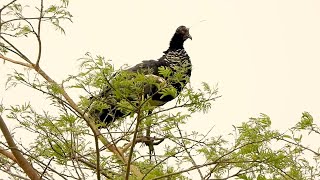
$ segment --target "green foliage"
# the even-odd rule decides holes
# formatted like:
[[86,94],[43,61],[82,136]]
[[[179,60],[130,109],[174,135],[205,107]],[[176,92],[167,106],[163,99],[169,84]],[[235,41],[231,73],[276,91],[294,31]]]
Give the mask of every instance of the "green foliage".
[[[224,135],[213,135],[213,129],[206,133],[194,132],[188,132],[183,130],[194,113],[198,112],[207,113],[212,106],[212,102],[219,98],[217,86],[212,86],[204,82],[200,88],[186,86],[178,96],[177,90],[170,84],[181,83],[186,83],[190,80],[185,74],[190,70],[186,64],[169,68],[160,67],[158,71],[164,77],[165,81],[151,75],[147,76],[141,73],[133,73],[122,69],[116,70],[110,61],[101,56],[94,56],[88,53],[80,60],[80,73],[68,76],[60,85],[48,82],[30,69],[16,71],[9,75],[6,84],[7,89],[13,88],[19,85],[24,85],[42,93],[50,106],[50,112],[32,106],[32,99],[25,104],[6,107],[0,103],[0,115],[6,115],[7,119],[18,124],[11,132],[18,142],[17,131],[24,136],[33,137],[32,142],[24,142],[25,138],[21,138],[18,147],[21,152],[41,175],[43,179],[90,179],[98,173],[105,179],[124,179],[127,165],[113,152],[109,151],[111,146],[116,148],[118,153],[127,158],[131,152],[133,158],[131,162],[143,175],[143,179],[189,179],[188,173],[192,171],[198,174],[202,179],[220,179],[269,180],[296,179],[303,180],[316,179],[320,177],[319,162],[320,152],[304,144],[305,137],[310,134],[319,138],[320,132],[319,123],[307,112],[303,112],[301,119],[295,126],[284,132],[277,131],[271,128],[271,120],[265,113],[233,127],[232,140]],[[71,21],[72,16],[67,9],[69,0],[58,0],[54,1],[44,1],[44,7],[38,6],[34,8],[22,1],[14,1],[1,11],[0,36],[4,40],[0,42],[0,53],[14,53],[23,59],[28,60],[18,49],[7,41],[8,37],[15,38],[35,36],[40,44],[38,27],[40,23],[53,25],[55,29],[65,33],[63,26],[64,20]],[[115,106],[129,116],[125,119],[119,119],[104,129],[100,129],[101,134],[111,143],[106,147],[95,141],[96,134],[88,127],[83,115],[91,115],[111,106]],[[0,158],[0,170],[8,175],[25,176],[18,165],[2,154]],[[176,99],[160,108],[156,108],[158,102],[152,101],[152,96],[148,93],[154,86],[163,97],[170,96]],[[80,95],[78,104],[80,111],[72,106],[64,94],[76,91]],[[0,145],[1,151],[11,148],[3,141]],[[137,136],[134,144],[132,139],[136,130]],[[132,173],[129,179],[139,179]],[[148,154],[154,150],[154,154],[151,158]],[[129,147],[135,145],[132,152]],[[149,152],[145,151],[149,146]]]
[[[270,118],[266,114],[261,114],[261,116],[257,118],[252,118],[235,129],[235,144],[228,148],[222,147],[220,143],[215,139],[210,142],[213,144],[219,144],[214,146],[214,148],[204,147],[198,151],[205,155],[207,160],[211,161],[214,166],[214,170],[211,176],[214,178],[221,178],[226,174],[234,173],[234,175],[240,179],[310,179],[314,179],[319,173],[319,169],[315,166],[310,165],[304,158],[304,152],[307,150],[297,142],[294,137],[287,134],[282,134],[270,128],[271,124]],[[274,148],[273,146],[279,142],[283,143],[280,148]],[[310,174],[310,167],[315,172]],[[306,116],[306,113],[303,113],[303,120]],[[233,169],[238,171],[229,171]]]
[[296,126],[297,129],[302,129],[302,130],[306,129],[311,128],[314,126],[313,121],[313,117],[307,112],[303,112],[301,120]]
[[[147,85],[154,85],[165,95],[175,95],[176,91],[166,84],[151,76],[146,76],[142,74],[115,70],[111,63],[100,56],[95,57],[88,53],[81,60],[81,72],[76,75],[70,75],[60,86],[48,84],[29,71],[24,73],[16,72],[8,77],[7,87],[13,87],[20,83],[47,94],[52,105],[58,108],[58,113],[51,115],[47,112],[37,113],[29,103],[19,106],[13,106],[8,109],[8,118],[19,121],[20,126],[37,135],[31,146],[35,148],[29,155],[40,159],[47,160],[54,157],[54,165],[66,168],[77,158],[85,156],[86,163],[77,168],[89,167],[95,173],[94,167],[97,161],[96,151],[90,138],[91,132],[81,117],[70,109],[61,95],[62,86],[67,90],[78,89],[84,90],[80,100],[79,105],[83,111],[88,112],[92,109],[101,110],[108,107],[113,103],[117,104],[120,109],[130,114],[129,118],[116,121],[109,127],[105,136],[111,141],[116,142],[118,146],[123,146],[131,141],[137,110],[141,111],[141,123],[138,130],[139,136],[143,136],[146,129],[150,128],[152,136],[165,141],[158,146],[155,146],[157,162],[151,161],[141,147],[137,146],[133,154],[134,159],[132,163],[138,167],[145,176],[145,180],[164,176],[173,179],[189,179],[179,171],[190,171],[185,167],[195,168],[194,162],[196,157],[205,159],[200,168],[207,178],[226,179],[234,177],[241,179],[312,179],[318,176],[320,172],[317,165],[318,154],[314,158],[315,165],[303,157],[306,152],[317,153],[302,145],[303,135],[297,137],[297,133],[303,131],[319,134],[319,127],[315,124],[312,116],[304,111],[300,122],[290,130],[291,134],[283,133],[271,129],[271,120],[267,115],[263,114],[256,118],[251,118],[234,129],[233,140],[228,140],[222,136],[210,136],[210,133],[204,134],[197,132],[185,132],[179,127],[185,125],[194,112],[207,112],[211,107],[212,100],[217,99],[217,88],[204,83],[198,90],[187,86],[172,106],[154,109],[149,97],[143,98],[143,94]],[[100,165],[104,165],[100,172],[111,179],[123,179],[124,168],[119,168],[124,165],[116,157],[107,152],[101,152]],[[175,81],[177,77],[170,78],[171,70],[164,68],[160,68],[161,73],[168,76],[169,81]],[[112,95],[104,97],[100,96],[103,91],[107,92],[112,91]],[[154,110],[152,114],[148,114],[148,110]],[[136,179],[133,175],[131,179]]]
[[[149,180],[168,174],[174,173],[175,171],[175,169],[169,166],[165,163],[158,164],[152,163],[151,163],[148,161],[143,161],[145,162],[140,162],[137,164],[141,169],[143,173],[144,175],[145,173],[145,180]],[[190,179],[179,174],[169,177],[171,178],[170,179],[188,180]]]
[[211,104],[213,100],[215,100],[218,96],[217,95],[218,91],[217,87],[210,87],[207,83],[203,82],[201,87],[204,89],[199,89],[196,92],[193,88],[187,87],[185,89],[178,98],[178,103],[180,104],[184,104],[184,106],[188,108],[188,111],[193,113],[196,112],[201,112],[205,113],[211,108]]
[[[208,87],[200,92],[194,91],[189,87],[180,95],[182,96],[172,108],[155,110],[150,116],[147,112],[154,109],[150,97],[145,98],[143,95],[149,86],[156,86],[163,96],[169,95],[176,97],[177,93],[175,88],[165,83],[161,82],[153,76],[146,76],[143,74],[124,71],[116,71],[109,61],[100,56],[93,56],[88,52],[84,58],[80,58],[80,73],[76,75],[71,75],[63,81],[61,85],[54,85],[48,83],[29,70],[22,72],[15,72],[9,76],[7,83],[7,88],[12,88],[19,84],[22,84],[37,90],[45,94],[51,102],[50,104],[56,107],[58,112],[53,115],[46,112],[38,113],[28,104],[21,106],[16,106],[6,110],[9,111],[8,118],[18,120],[21,127],[37,135],[31,146],[35,148],[31,155],[40,159],[49,159],[53,158],[56,166],[66,166],[75,159],[78,155],[82,156],[88,153],[87,160],[92,164],[96,164],[96,155],[93,147],[93,143],[87,140],[90,136],[90,131],[83,120],[78,114],[71,110],[61,94],[64,87],[67,90],[79,89],[84,91],[80,97],[79,107],[85,112],[89,112],[92,109],[101,110],[115,104],[123,111],[133,115],[128,120],[116,121],[113,125],[109,127],[109,131],[115,131],[106,135],[110,140],[115,139],[121,144],[124,144],[132,139],[132,125],[136,122],[133,116],[138,110],[142,112],[139,134],[143,134],[143,132],[149,125],[151,129],[151,133],[160,138],[168,139],[172,142],[176,142],[177,138],[176,129],[178,124],[185,124],[191,113],[186,113],[178,112],[168,114],[169,109],[188,109],[192,108],[196,111],[202,111],[210,107],[210,99],[206,99],[206,91],[212,93],[209,96],[213,98],[217,91],[213,91]],[[139,155],[138,151],[133,154],[138,160],[132,163],[141,166],[143,171],[150,171],[146,177],[148,179],[169,173],[173,173],[179,170],[170,163],[165,167],[158,164],[154,167],[149,163],[155,163],[149,161],[148,158]],[[104,172],[112,176],[113,179],[122,178],[122,174],[125,169],[118,169],[120,161],[109,155],[101,157],[100,163],[105,165]],[[184,148],[180,146],[168,146],[160,157],[164,159],[171,154],[184,152]],[[180,80],[185,77],[180,76],[170,78],[170,69],[163,68],[160,72],[168,75],[167,80],[173,82]],[[107,92],[112,91],[110,96],[100,97],[102,92]],[[186,179],[181,175],[175,175],[171,178]],[[193,97],[198,96],[191,101],[187,97]],[[184,160],[180,162],[186,162],[189,160]]]
[[[1,14],[3,14],[1,21],[0,33],[2,37],[2,39],[8,42],[8,39],[14,37],[14,38],[34,36],[39,38],[38,25],[39,20],[44,23],[48,23],[54,26],[56,30],[58,30],[65,35],[65,31],[63,25],[64,21],[71,21],[72,15],[67,9],[69,1],[67,0],[55,0],[49,2],[45,1],[43,9],[29,5],[30,2],[18,1],[10,4],[6,8],[2,10]],[[4,53],[12,52],[20,56],[24,56],[16,48],[1,42],[0,45],[0,52],[6,54]]]
[[170,68],[166,67],[159,67],[159,74],[166,78],[167,78],[172,74],[172,70]]

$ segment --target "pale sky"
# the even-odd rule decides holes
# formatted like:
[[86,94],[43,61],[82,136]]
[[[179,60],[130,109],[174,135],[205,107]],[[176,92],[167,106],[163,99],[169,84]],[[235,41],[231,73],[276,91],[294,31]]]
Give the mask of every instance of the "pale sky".
[[[95,55],[103,55],[108,59],[112,59],[116,67],[126,64],[133,65],[143,60],[159,58],[166,49],[175,30],[179,25],[194,26],[189,30],[194,40],[185,42],[185,48],[191,58],[193,65],[191,84],[196,87],[203,81],[212,85],[219,84],[219,94],[223,96],[216,101],[207,115],[198,114],[187,122],[188,129],[202,131],[214,124],[216,133],[230,133],[233,125],[237,125],[251,117],[255,117],[261,113],[265,113],[271,117],[274,128],[285,130],[298,122],[303,111],[309,111],[316,120],[320,120],[320,85],[319,81],[320,73],[320,50],[320,1],[272,0],[265,1],[255,0],[187,1],[113,1],[97,0],[95,1],[70,1],[70,10],[74,17],[74,23],[67,23],[66,35],[62,35],[49,26],[42,32],[44,48],[43,57],[41,64],[44,70],[58,82],[70,74],[78,72],[76,60],[84,55],[88,51]],[[26,90],[22,93],[17,89],[4,92],[5,75],[12,71],[12,65],[0,63],[0,97],[5,105],[22,103],[29,100],[39,107],[43,107],[43,98],[36,93],[26,94],[34,91]],[[19,45],[28,49],[28,53],[31,57],[37,53],[32,51],[33,46],[21,40]],[[199,23],[202,19],[207,21]]]

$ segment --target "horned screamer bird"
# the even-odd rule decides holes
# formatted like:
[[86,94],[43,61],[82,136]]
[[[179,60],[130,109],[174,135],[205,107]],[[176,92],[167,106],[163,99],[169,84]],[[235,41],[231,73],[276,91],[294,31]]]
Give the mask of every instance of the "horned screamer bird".
[[[183,89],[188,82],[191,75],[191,62],[189,57],[183,46],[185,41],[192,38],[189,32],[189,28],[180,25],[176,30],[170,42],[169,48],[163,52],[165,54],[157,60],[145,60],[133,67],[120,72],[114,77],[119,81],[120,73],[135,73],[156,79],[156,83],[164,83],[166,87],[170,86],[176,89],[175,95],[169,94],[165,94],[159,90],[159,86],[152,84],[146,84],[143,89],[144,91],[143,96],[150,99],[150,104],[156,107],[161,106],[175,98]],[[125,95],[116,97],[116,84],[113,88],[113,81],[111,80],[106,89],[97,97],[92,98],[102,100],[109,106],[100,110],[93,110],[91,113],[101,121],[107,125],[119,118],[126,117],[129,113],[124,109],[119,106],[119,102],[124,99],[135,102],[136,98],[129,95]],[[161,68],[169,70],[171,73],[165,75],[161,73]],[[133,95],[136,92],[132,92]]]

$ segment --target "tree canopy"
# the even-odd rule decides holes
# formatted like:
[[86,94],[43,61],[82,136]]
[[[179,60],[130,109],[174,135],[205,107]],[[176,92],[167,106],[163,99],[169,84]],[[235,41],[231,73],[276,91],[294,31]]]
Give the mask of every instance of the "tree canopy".
[[[201,88],[197,89],[188,85],[171,105],[155,109],[152,113],[147,113],[154,108],[150,104],[150,98],[142,98],[141,93],[145,84],[156,83],[154,79],[138,74],[133,75],[124,73],[121,77],[113,78],[122,69],[115,69],[111,61],[102,56],[86,53],[79,61],[79,73],[67,76],[62,82],[57,82],[41,68],[40,61],[43,65],[47,61],[42,58],[42,28],[52,24],[56,31],[65,32],[62,21],[72,21],[72,16],[68,9],[68,0],[45,1],[37,0],[38,4],[34,7],[21,0],[12,0],[0,5],[0,58],[5,62],[2,66],[12,63],[17,66],[22,66],[26,68],[17,70],[8,76],[6,87],[9,91],[19,85],[41,92],[48,101],[51,111],[39,111],[32,103],[32,99],[24,104],[7,106],[3,103],[0,107],[0,127],[2,131],[0,149],[0,173],[12,179],[156,179],[190,179],[189,172],[201,179],[257,179],[261,180],[274,179],[317,179],[320,175],[319,164],[319,150],[304,144],[304,138],[310,135],[320,137],[320,128],[308,111],[302,113],[301,120],[284,132],[271,128],[271,120],[265,113],[234,126],[234,130],[228,135],[218,135],[211,132],[186,132],[183,127],[188,126],[188,121],[193,118],[195,113],[207,113],[220,96],[217,87],[203,82]],[[100,125],[90,114],[90,109],[100,109],[109,105],[98,98],[94,101],[89,97],[97,97],[105,87],[110,87],[111,82],[116,96],[123,97],[119,105],[128,111],[129,117],[117,120],[106,128],[99,129]],[[38,49],[34,50],[35,58],[30,58],[19,47],[19,41],[23,38],[29,38],[38,45]],[[161,87],[164,94],[175,94],[174,88]],[[161,68],[160,72],[165,76],[171,73],[169,69]],[[129,103],[128,96],[138,97],[135,104]],[[12,122],[16,123],[16,128],[9,130],[7,125]],[[26,134],[31,136],[31,142],[23,142]],[[81,93],[80,97],[74,97],[74,91]],[[208,125],[214,127],[214,122]]]

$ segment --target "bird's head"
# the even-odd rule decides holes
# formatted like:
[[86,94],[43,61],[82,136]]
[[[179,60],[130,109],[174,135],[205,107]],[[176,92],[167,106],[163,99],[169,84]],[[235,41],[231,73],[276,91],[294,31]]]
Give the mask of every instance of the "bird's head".
[[189,28],[188,28],[185,26],[179,26],[177,29],[175,34],[182,37],[184,41],[188,39],[191,39],[192,41],[192,37],[189,32]]
[[185,26],[179,26],[176,30],[176,31],[173,36],[170,42],[170,45],[168,50],[163,53],[165,53],[171,50],[183,49],[183,45],[185,40],[189,39],[193,39],[192,38],[189,32],[189,28],[188,28]]

